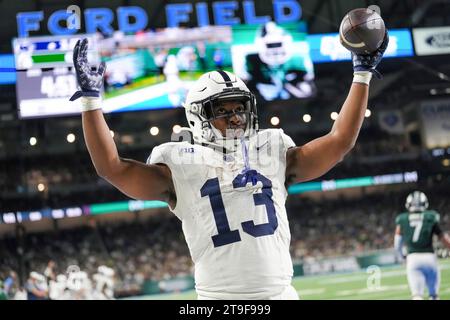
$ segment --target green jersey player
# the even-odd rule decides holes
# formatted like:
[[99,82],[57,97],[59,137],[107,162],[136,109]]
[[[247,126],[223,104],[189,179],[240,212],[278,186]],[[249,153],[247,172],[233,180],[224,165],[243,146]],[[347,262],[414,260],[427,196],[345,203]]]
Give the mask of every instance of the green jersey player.
[[408,212],[399,214],[396,219],[395,247],[399,255],[403,258],[403,244],[406,246],[407,252],[406,264],[408,281],[413,299],[418,300],[423,299],[423,294],[425,285],[427,286],[430,299],[437,299],[440,279],[440,274],[433,246],[433,235],[437,235],[442,240],[444,244],[450,248],[450,237],[446,234],[442,232],[439,226],[440,215],[436,211],[428,210],[428,200],[425,194],[419,191],[415,191],[407,197],[405,206]]
[[295,50],[296,45],[294,44],[292,36],[285,30],[271,21],[265,24],[261,29],[255,40],[255,44],[257,48],[257,52],[248,54],[245,58],[245,68],[248,88],[253,92],[258,93],[265,101],[272,101],[278,99],[303,98],[313,95],[316,90],[314,82],[314,75],[312,71],[313,66],[310,58]]

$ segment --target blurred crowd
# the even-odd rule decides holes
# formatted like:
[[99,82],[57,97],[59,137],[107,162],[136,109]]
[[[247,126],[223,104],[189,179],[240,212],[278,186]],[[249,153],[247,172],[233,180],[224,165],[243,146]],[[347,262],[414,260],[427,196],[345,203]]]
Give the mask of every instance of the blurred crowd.
[[[48,266],[47,261],[57,261],[52,268],[56,274],[67,277],[67,270],[74,267],[79,269],[84,275],[88,287],[96,288],[95,274],[99,273],[99,268],[108,268],[112,270],[111,282],[114,282],[114,297],[136,295],[140,294],[145,281],[152,280],[163,280],[192,274],[192,263],[178,221],[166,212],[166,217],[140,222],[99,225],[94,222],[91,226],[72,229],[39,233],[27,234],[23,246],[23,263],[25,267],[25,272],[31,279],[33,274],[44,274]],[[21,266],[16,253],[21,244],[13,237],[2,239],[0,246],[0,279],[7,279],[11,272],[17,272]],[[99,295],[91,294],[87,297],[94,297]]]
[[[342,199],[331,201],[323,201],[320,205],[306,200],[294,204],[289,212],[292,237],[291,248],[293,259],[297,260],[310,259],[318,259],[331,256],[352,255],[360,255],[375,250],[393,248],[393,238],[395,227],[395,218],[401,212],[405,211],[404,206],[405,195],[401,194],[384,193],[380,195],[365,196],[363,200]],[[431,194],[431,208],[441,213],[441,226],[444,231],[450,232],[450,199],[443,190],[443,194]]]
[[[93,221],[89,226],[73,229],[30,234],[26,234],[23,244],[18,243],[17,238],[3,238],[0,247],[0,278],[3,282],[4,294],[11,298],[42,298],[46,299],[111,298],[139,295],[146,281],[159,281],[193,274],[193,265],[182,233],[180,221],[163,210],[159,215],[142,220],[138,217],[130,222],[101,223]],[[317,259],[333,256],[362,254],[374,250],[392,248],[396,215],[404,210],[405,192],[368,195],[354,199],[345,198],[323,201],[312,200],[305,197],[293,197],[288,203],[288,211],[292,236],[291,251],[294,260]],[[450,200],[446,194],[446,188],[432,190],[423,190],[429,195],[431,207],[441,213],[442,230],[450,230]],[[16,274],[20,268],[17,251],[20,247],[24,252],[23,258],[24,272],[28,277],[25,286],[19,287]],[[74,278],[84,290],[75,290],[68,285]],[[70,271],[71,267],[77,269],[79,273],[74,276]]]
[[[21,159],[18,163],[16,159],[2,160],[0,164],[4,170],[0,170],[0,193],[3,199],[0,203],[0,212],[5,212],[27,210],[37,210],[48,207],[53,208],[69,207],[76,205],[112,201],[126,200],[126,197],[97,175],[87,152],[83,151],[75,155],[71,153],[50,157],[46,155],[37,156]],[[353,151],[344,160],[319,180],[336,179],[420,170],[423,175],[429,172],[432,165],[427,157],[422,154],[420,149],[410,144],[404,136],[399,136],[384,134],[380,131],[373,132],[366,130],[361,136]],[[143,148],[121,150],[121,155],[126,158],[134,159],[145,162],[151,152],[151,146]],[[296,141],[299,145],[318,136],[318,134],[302,137],[302,141]],[[43,186],[44,190],[38,191],[39,183]],[[374,135],[378,139],[373,139]]]
[[91,276],[85,271],[81,270],[79,266],[75,265],[69,265],[64,273],[57,274],[55,269],[56,263],[51,259],[42,273],[35,271],[31,271],[23,284],[20,283],[18,275],[16,271],[12,270],[7,274],[2,284],[0,280],[0,300],[109,300],[114,299],[114,270],[101,264]]

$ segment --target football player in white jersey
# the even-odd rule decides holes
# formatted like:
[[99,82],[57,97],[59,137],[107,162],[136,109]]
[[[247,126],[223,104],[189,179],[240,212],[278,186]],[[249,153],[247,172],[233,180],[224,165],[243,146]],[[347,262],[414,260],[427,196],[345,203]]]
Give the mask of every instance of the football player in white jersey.
[[168,203],[171,211],[181,220],[183,230],[195,267],[195,286],[199,299],[298,299],[297,291],[291,286],[293,270],[289,249],[290,233],[285,206],[288,185],[318,178],[336,165],[354,146],[366,112],[370,80],[388,44],[388,34],[378,50],[369,55],[353,55],[354,78],[347,98],[330,132],[302,146],[297,146],[281,129],[259,130],[255,98],[241,79],[229,72],[215,71],[204,74],[189,91],[184,106],[193,141],[171,142],[154,148],[147,163],[121,158],[101,110],[100,90],[105,69],[104,63],[94,72],[90,67],[86,58],[87,40],[79,41],[74,49],[74,63],[80,88],[70,100],[82,99],[82,120],[86,144],[97,173],[131,198],[143,200],[162,200]]
[[93,281],[94,283],[92,297],[95,300],[110,300],[114,299],[114,270],[104,265],[100,265],[97,270],[97,273],[93,275]]

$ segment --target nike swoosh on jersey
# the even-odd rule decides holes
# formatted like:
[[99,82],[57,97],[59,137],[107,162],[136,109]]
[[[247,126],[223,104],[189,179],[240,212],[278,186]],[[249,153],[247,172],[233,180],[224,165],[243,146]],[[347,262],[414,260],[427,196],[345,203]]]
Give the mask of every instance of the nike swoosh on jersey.
[[268,144],[269,140],[266,141],[266,142],[261,145],[256,147],[257,152],[258,151],[264,147]]

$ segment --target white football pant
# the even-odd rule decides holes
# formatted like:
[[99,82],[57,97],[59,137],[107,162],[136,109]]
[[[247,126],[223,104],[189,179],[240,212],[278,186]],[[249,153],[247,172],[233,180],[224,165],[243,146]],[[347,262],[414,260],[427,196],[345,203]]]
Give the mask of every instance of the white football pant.
[[438,267],[437,258],[434,253],[412,253],[407,256],[406,265],[407,277],[413,300],[414,299],[423,299],[425,286],[427,287],[430,298],[436,298],[438,294],[440,281],[440,271]]

